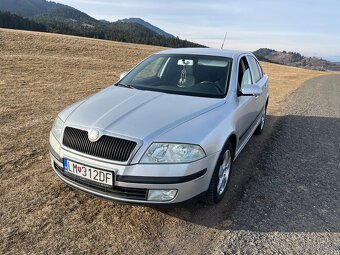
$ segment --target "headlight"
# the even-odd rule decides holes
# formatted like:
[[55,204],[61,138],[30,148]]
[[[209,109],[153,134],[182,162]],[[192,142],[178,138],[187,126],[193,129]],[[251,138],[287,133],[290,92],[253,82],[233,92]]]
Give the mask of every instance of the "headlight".
[[205,152],[203,150],[199,145],[187,144],[163,143],[153,143],[147,150],[144,154],[140,162],[141,163],[187,163],[195,161],[200,159],[206,156]]
[[64,122],[58,117],[57,117],[54,122],[53,125],[52,129],[52,133],[55,137],[57,140],[58,141],[60,142],[62,137],[62,133]]

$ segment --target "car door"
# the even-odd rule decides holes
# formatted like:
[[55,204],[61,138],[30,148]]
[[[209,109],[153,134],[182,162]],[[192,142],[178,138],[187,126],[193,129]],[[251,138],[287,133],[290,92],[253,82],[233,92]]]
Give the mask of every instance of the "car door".
[[263,92],[262,94],[255,97],[255,99],[257,106],[257,111],[259,116],[261,113],[266,103],[267,97],[267,83],[268,77],[264,75],[261,67],[257,60],[252,56],[248,55],[247,57],[250,67],[252,75],[253,84],[260,87],[261,88]]
[[256,120],[258,112],[258,107],[255,96],[242,95],[241,90],[244,86],[253,84],[253,80],[249,64],[246,55],[239,59],[238,70],[238,77],[237,81],[238,85],[237,100],[237,119],[238,119],[236,128],[238,133],[239,140],[239,144],[242,144],[244,140],[248,137],[248,135],[251,131],[254,124]]

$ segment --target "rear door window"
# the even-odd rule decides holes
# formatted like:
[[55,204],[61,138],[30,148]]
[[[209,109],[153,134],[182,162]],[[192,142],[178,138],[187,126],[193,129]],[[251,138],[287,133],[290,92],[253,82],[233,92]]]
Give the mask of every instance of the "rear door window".
[[238,81],[238,85],[239,89],[241,89],[246,85],[250,85],[252,84],[252,80],[251,75],[250,68],[246,57],[242,57],[240,60],[239,65]]
[[255,58],[251,56],[246,57],[248,58],[250,67],[253,75],[254,83],[257,83],[262,77],[261,70],[260,70],[257,62]]

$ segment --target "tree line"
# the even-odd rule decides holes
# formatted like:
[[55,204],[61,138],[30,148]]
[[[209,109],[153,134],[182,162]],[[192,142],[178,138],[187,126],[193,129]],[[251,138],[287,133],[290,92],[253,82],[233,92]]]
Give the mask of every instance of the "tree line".
[[47,32],[48,28],[44,25],[20,16],[9,12],[4,12],[0,11],[0,27],[3,28],[17,29],[35,31]]

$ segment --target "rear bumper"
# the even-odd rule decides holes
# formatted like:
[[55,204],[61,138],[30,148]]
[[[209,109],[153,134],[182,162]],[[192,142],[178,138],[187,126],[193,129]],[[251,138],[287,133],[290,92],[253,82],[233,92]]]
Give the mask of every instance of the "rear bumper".
[[[130,165],[118,165],[105,163],[74,154],[60,148],[58,154],[50,144],[50,155],[52,168],[58,177],[64,182],[72,187],[87,193],[110,200],[124,203],[143,204],[170,204],[179,203],[190,199],[204,192],[208,189],[213,170],[218,154],[210,156],[189,164],[153,165],[140,164]],[[84,164],[114,172],[115,179],[113,188],[107,188],[101,187],[82,181],[67,174],[63,169],[63,158],[71,159]],[[149,190],[177,190],[176,196],[171,201],[148,201],[148,194]]]

